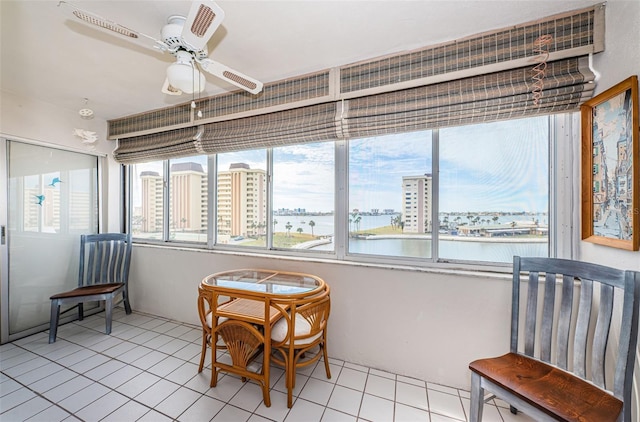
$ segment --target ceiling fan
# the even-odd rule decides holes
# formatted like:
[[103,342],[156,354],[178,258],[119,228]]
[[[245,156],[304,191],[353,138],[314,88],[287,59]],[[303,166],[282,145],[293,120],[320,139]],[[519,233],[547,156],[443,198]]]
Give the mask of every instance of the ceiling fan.
[[76,19],[110,33],[114,33],[124,37],[130,41],[162,53],[167,52],[176,57],[176,62],[168,67],[165,81],[162,90],[166,94],[173,95],[190,94],[202,92],[205,86],[205,78],[200,69],[252,94],[257,94],[262,90],[263,84],[252,78],[213,60],[208,57],[207,43],[221,23],[224,18],[224,11],[214,2],[210,0],[194,0],[191,5],[189,13],[186,17],[176,15],[168,17],[167,24],[160,30],[161,40],[128,28],[90,12],[83,10],[72,4],[65,1],[60,1],[59,6],[66,13]]

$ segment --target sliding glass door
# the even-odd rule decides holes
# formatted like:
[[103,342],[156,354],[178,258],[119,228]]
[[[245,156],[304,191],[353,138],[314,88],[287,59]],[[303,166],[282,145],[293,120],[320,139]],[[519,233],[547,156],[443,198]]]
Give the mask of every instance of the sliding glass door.
[[3,227],[5,236],[3,240],[2,278],[2,343],[42,329],[48,326],[50,311],[50,295],[76,287],[80,234],[98,233],[98,157],[92,155],[10,140],[3,143],[6,159],[5,179],[3,189],[6,193],[6,223]]

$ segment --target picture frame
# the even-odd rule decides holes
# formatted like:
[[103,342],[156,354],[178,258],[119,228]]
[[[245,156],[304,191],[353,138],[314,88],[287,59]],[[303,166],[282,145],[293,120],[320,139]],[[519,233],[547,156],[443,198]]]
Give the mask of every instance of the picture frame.
[[582,239],[588,242],[637,252],[640,245],[640,169],[638,105],[638,77],[634,75],[587,101],[581,106],[582,156]]

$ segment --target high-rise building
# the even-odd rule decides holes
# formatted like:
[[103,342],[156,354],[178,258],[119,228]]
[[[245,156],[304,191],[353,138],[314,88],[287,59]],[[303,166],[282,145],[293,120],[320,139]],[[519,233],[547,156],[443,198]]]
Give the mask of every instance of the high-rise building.
[[[248,236],[263,233],[266,228],[266,170],[252,169],[246,163],[233,163],[227,171],[220,171],[217,176],[218,234],[238,236],[239,235]],[[201,232],[207,228],[207,174],[199,163],[188,162],[172,164],[170,171],[170,214],[171,230],[186,232]],[[163,187],[162,177],[157,171],[143,171],[140,175],[142,193],[141,232],[162,232]]]
[[403,177],[402,197],[403,201],[403,212],[404,232],[415,233],[428,233],[432,231],[431,203],[432,201],[432,174],[426,174],[418,176],[407,176]]
[[267,215],[266,208],[266,171],[259,169],[251,169],[249,165],[244,163],[232,163],[227,171],[220,171],[217,178],[218,206],[218,233],[236,236],[241,235],[245,236],[263,233],[266,228]]

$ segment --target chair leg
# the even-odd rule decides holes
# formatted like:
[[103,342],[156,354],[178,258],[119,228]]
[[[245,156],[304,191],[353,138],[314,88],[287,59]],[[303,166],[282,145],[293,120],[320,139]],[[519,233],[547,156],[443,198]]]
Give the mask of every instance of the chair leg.
[[471,381],[471,389],[470,412],[470,422],[478,422],[482,420],[483,409],[484,401],[484,390],[481,386],[481,376],[474,372],[472,372]]
[[125,287],[123,291],[123,299],[126,315],[131,314],[132,311],[131,308],[129,300],[128,288],[129,287],[125,285]]
[[327,377],[327,379],[331,379],[331,375],[326,346],[326,342],[322,342],[320,346],[321,346],[323,350],[323,354],[325,369]]
[[105,314],[106,324],[106,333],[107,335],[111,334],[112,326],[112,319],[113,303],[113,299],[114,298],[110,297],[106,299],[105,300],[105,310],[106,316]]
[[515,407],[510,405],[510,411],[512,414],[517,415],[518,411]]
[[[202,345],[201,356],[198,372],[198,373],[202,372],[204,364],[204,362],[206,354],[207,342],[207,338],[208,334],[207,333],[203,331]],[[215,349],[215,346],[211,348]]]
[[83,303],[78,303],[78,320],[82,321],[83,319]]
[[59,317],[60,306],[57,300],[52,300],[51,303],[50,326],[49,343],[54,343],[56,340]]

